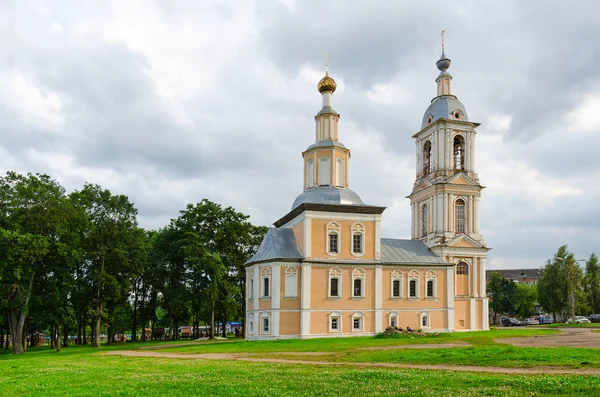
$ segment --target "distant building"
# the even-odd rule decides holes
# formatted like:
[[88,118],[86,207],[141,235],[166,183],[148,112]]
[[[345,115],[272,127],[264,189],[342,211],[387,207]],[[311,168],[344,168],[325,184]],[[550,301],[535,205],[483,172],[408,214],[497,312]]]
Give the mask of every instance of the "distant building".
[[486,270],[486,283],[489,282],[494,272],[499,273],[503,277],[516,283],[525,284],[536,285],[541,277],[541,269],[504,269],[500,270]]

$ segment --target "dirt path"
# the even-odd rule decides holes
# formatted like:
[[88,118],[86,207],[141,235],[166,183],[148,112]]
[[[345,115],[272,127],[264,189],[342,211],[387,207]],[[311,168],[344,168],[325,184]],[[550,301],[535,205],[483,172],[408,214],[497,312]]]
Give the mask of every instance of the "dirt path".
[[[468,366],[446,365],[424,365],[397,363],[368,363],[334,362],[314,361],[251,357],[247,354],[188,354],[136,351],[112,351],[104,354],[125,356],[132,357],[149,357],[183,359],[224,360],[231,360],[253,362],[289,364],[318,365],[339,365],[355,367],[373,367],[407,369],[424,370],[436,370],[466,372],[501,373],[506,374],[530,374],[534,375],[543,374],[595,375],[600,377],[600,368],[593,368],[577,369],[561,367],[510,368],[501,367]],[[315,354],[309,352],[305,354]]]
[[570,347],[593,348],[600,348],[600,333],[593,332],[588,328],[558,328],[562,332],[558,334],[542,336],[522,337],[495,339],[495,343],[510,344],[514,346],[525,347]]

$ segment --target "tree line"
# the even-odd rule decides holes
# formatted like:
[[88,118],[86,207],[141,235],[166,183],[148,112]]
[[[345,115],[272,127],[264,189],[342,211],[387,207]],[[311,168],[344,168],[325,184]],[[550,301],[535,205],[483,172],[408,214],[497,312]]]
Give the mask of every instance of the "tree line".
[[[567,245],[562,245],[554,255],[540,270],[540,276],[536,285],[518,284],[504,278],[498,273],[493,273],[487,287],[487,293],[490,300],[490,308],[493,312],[495,317],[499,314],[512,314],[522,318],[528,317],[536,313],[536,307],[541,308],[544,312],[552,314],[555,322],[559,314],[563,319],[570,317],[570,301],[574,298],[576,315],[584,314],[600,313],[600,266],[596,254],[592,253],[587,260],[577,260],[573,253],[569,251]],[[585,261],[583,269],[578,263]]]
[[[250,224],[248,216],[205,199],[196,204],[190,204],[160,230],[145,230],[137,224],[138,211],[127,196],[114,194],[98,185],[86,183],[81,189],[69,193],[47,174],[21,174],[10,171],[0,180],[0,348],[10,340],[14,355],[24,353],[28,345],[37,345],[41,334],[51,335],[51,347],[58,349],[69,343],[69,334],[76,333],[75,343],[85,344],[89,339],[93,347],[100,347],[100,334],[105,331],[109,344],[117,330],[131,330],[132,340],[137,340],[138,330],[153,329],[158,323],[169,328],[167,339],[178,338],[177,328],[187,322],[195,325],[196,334],[201,322],[209,325],[210,337],[214,337],[215,318],[223,324],[232,319],[243,319],[245,310],[244,262],[254,254],[268,228]],[[147,333],[141,331],[141,339],[147,339]]]

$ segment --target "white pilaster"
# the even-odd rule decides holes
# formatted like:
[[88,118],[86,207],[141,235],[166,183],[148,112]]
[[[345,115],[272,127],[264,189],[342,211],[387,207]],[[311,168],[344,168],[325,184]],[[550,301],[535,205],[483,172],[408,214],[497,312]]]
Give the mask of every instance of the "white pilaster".
[[485,299],[482,299],[482,329],[485,330],[489,330],[489,301],[487,298],[483,298]]
[[383,332],[382,300],[382,293],[383,295],[382,286],[382,265],[377,265],[375,269],[375,280],[374,284],[375,302],[375,332],[378,333]]
[[271,335],[276,337],[279,336],[280,320],[280,314],[281,284],[281,265],[277,264],[272,267],[271,278]]
[[301,275],[302,279],[301,284],[301,306],[300,331],[301,337],[308,337],[310,334],[310,314],[311,280],[311,266],[305,263],[301,268]]
[[447,293],[447,313],[448,331],[454,331],[455,327],[454,301],[454,267],[448,267],[446,275],[447,279],[446,291]]
[[478,297],[479,286],[477,285],[481,282],[480,281],[478,277],[478,268],[477,259],[479,258],[473,258],[473,287],[472,292],[474,297]]
[[381,246],[380,231],[381,219],[381,215],[375,215],[375,260],[379,260],[381,256]]
[[476,304],[475,305],[476,300],[473,298],[471,298],[470,301],[470,329],[472,330],[476,330],[476,314],[475,310]]
[[483,256],[480,260],[480,295],[481,297],[485,297],[487,296],[486,287],[486,277],[487,263],[486,265],[487,258]]
[[305,251],[304,253],[307,258],[311,257],[312,240],[310,239],[312,238],[311,227],[312,220],[310,216],[306,213],[304,220],[304,247]]

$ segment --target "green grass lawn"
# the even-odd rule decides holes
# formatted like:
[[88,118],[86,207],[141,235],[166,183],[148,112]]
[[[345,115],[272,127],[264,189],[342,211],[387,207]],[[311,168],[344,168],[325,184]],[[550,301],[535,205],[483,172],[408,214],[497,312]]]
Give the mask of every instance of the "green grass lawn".
[[[490,374],[384,368],[260,363],[220,360],[116,356],[103,354],[111,350],[134,349],[149,346],[164,346],[165,342],[119,344],[95,350],[87,346],[71,346],[58,352],[45,348],[33,348],[22,357],[0,352],[0,396],[116,396],[181,396],[185,395],[238,396],[314,396],[345,395],[360,396],[383,395],[439,396],[553,396],[557,395],[580,396],[600,396],[600,376]],[[445,334],[436,337],[406,337],[382,339],[372,337],[252,342],[236,340],[224,342],[193,342],[189,345],[156,350],[160,352],[205,353],[251,353],[283,358],[286,352],[335,352],[333,356],[295,356],[294,359],[312,359],[363,362],[409,362],[517,366],[550,365],[578,366],[577,361],[594,356],[594,362],[600,355],[600,351],[591,349],[520,348],[494,344],[493,339],[505,336],[543,335],[557,332],[553,330],[514,329],[483,332]],[[474,347],[433,350],[399,349],[381,350],[357,350],[357,348],[419,343],[451,343],[470,342]],[[176,341],[169,344],[176,345],[187,341]]]

